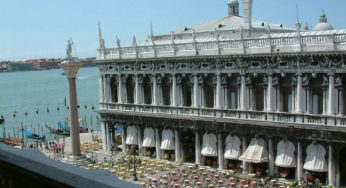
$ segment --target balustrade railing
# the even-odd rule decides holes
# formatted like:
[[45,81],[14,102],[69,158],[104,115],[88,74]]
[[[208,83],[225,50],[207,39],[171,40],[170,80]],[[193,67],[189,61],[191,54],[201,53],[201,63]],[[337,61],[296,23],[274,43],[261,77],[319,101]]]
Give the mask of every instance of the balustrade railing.
[[[262,38],[243,39],[221,41],[201,42],[191,42],[180,44],[171,44],[155,45],[131,47],[123,47],[119,50],[118,48],[97,49],[99,53],[103,52],[106,59],[120,58],[129,59],[133,58],[137,58],[136,51],[139,54],[138,58],[142,58],[155,57],[155,52],[159,55],[164,56],[168,52],[173,52],[175,47],[176,52],[192,52],[196,50],[203,54],[203,51],[210,52],[214,51],[217,56],[219,54],[217,51],[219,48],[225,50],[220,53],[225,55],[229,54],[238,53],[243,53],[245,52],[241,50],[232,51],[227,51],[227,49],[250,48],[256,48],[256,50],[252,52],[252,51],[246,53],[260,53],[263,48],[263,53],[267,53],[268,47],[287,47],[304,45],[303,51],[315,50],[317,49],[313,49],[305,48],[310,46],[313,47],[320,45],[322,47],[319,47],[321,51],[328,50],[328,45],[345,45],[346,41],[346,33],[341,33],[339,34],[330,34],[312,35],[304,36],[294,35],[282,37]],[[290,48],[280,49],[280,52],[290,52],[293,50]],[[195,53],[177,53],[176,56],[183,56],[187,54],[191,55]]]
[[287,123],[294,123],[316,125],[341,126],[346,127],[346,117],[342,116],[326,116],[322,115],[300,114],[291,113],[273,112],[251,111],[238,110],[222,109],[202,108],[184,107],[160,106],[146,105],[124,104],[112,103],[100,103],[100,110],[121,111],[127,112],[146,113],[159,113],[180,116],[212,117],[223,118],[241,119],[259,121],[273,121]]
[[290,114],[277,114],[277,121],[286,122],[294,122],[294,115]]

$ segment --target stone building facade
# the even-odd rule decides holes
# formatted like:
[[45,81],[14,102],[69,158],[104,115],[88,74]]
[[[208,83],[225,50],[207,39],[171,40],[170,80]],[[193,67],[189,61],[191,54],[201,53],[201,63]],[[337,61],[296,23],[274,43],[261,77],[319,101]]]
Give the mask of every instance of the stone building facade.
[[210,165],[221,169],[228,168],[241,168],[244,173],[260,173],[270,175],[287,173],[289,177],[297,179],[304,176],[304,171],[308,171],[330,185],[346,185],[345,181],[341,178],[346,172],[342,167],[346,165],[345,113],[346,101],[345,97],[346,61],[346,30],[334,30],[327,22],[325,13],[321,13],[320,26],[311,31],[307,28],[301,29],[299,21],[294,29],[278,24],[272,24],[252,19],[252,0],[242,0],[244,16],[239,18],[239,1],[230,0],[228,4],[229,16],[221,19],[155,36],[151,28],[150,36],[145,43],[138,45],[134,36],[132,47],[121,47],[120,41],[117,37],[117,48],[106,48],[99,26],[99,41],[98,56],[96,62],[99,68],[99,112],[102,118],[102,128],[104,149],[109,151],[114,140],[114,125],[122,125],[122,146],[124,150],[134,144],[142,155],[177,161],[187,161],[203,165]]

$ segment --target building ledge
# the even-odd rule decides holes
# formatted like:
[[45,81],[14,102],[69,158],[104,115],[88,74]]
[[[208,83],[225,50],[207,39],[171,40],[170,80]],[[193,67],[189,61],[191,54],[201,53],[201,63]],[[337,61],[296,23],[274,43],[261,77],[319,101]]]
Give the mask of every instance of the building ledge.
[[101,103],[98,112],[108,114],[115,114],[133,116],[153,117],[157,118],[180,119],[196,121],[205,121],[223,123],[245,124],[272,127],[283,127],[288,128],[293,127],[299,129],[317,130],[326,131],[346,132],[346,117],[343,116],[318,115],[295,113],[270,112],[258,111],[252,111],[204,108],[180,107],[165,106],[143,105],[108,103]]

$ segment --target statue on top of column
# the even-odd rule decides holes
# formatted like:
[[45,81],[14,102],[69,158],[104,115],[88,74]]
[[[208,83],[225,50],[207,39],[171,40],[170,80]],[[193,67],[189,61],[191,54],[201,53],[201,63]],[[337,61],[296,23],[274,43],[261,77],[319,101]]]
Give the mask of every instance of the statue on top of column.
[[69,39],[67,42],[66,52],[66,56],[67,58],[71,58],[72,56],[72,43]]

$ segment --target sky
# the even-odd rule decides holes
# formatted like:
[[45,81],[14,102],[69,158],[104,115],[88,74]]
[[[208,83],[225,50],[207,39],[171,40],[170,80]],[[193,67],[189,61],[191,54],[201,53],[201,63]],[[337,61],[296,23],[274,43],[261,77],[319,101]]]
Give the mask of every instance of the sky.
[[[64,58],[67,40],[73,39],[79,58],[95,57],[98,42],[97,25],[99,20],[101,24],[103,37],[105,41],[106,47],[116,47],[115,35],[120,38],[122,46],[130,46],[134,34],[138,43],[143,42],[149,34],[150,23],[152,23],[154,35],[220,18],[227,16],[227,0],[0,0],[0,60],[21,60],[41,58]],[[346,0],[253,0],[253,18],[258,20],[267,21],[293,27],[296,21],[296,5],[298,5],[299,19],[303,24],[308,23],[310,29],[318,23],[320,15],[323,9],[327,16],[328,22],[333,25],[334,29],[346,29],[346,10]]]

